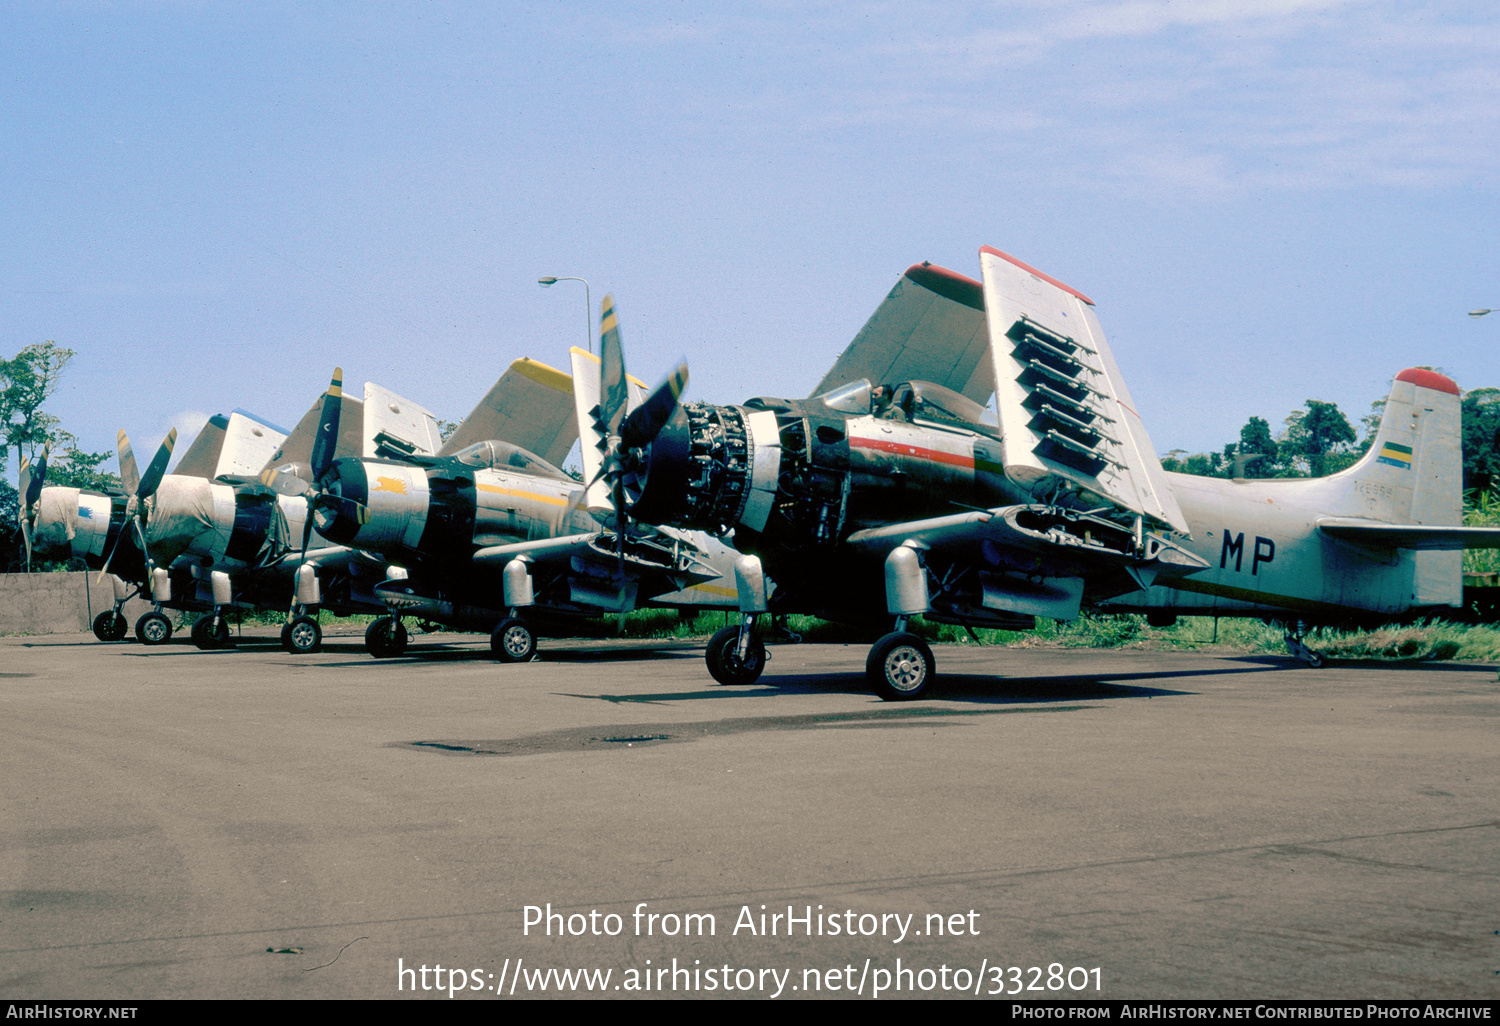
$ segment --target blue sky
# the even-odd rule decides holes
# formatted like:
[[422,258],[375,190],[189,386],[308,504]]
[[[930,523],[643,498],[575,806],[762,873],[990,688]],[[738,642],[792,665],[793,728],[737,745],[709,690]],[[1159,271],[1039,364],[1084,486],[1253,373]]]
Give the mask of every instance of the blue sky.
[[49,338],[79,353],[50,409],[92,449],[109,449],[120,426],[145,453],[166,431],[239,406],[288,425],[309,406],[337,363],[355,387],[374,379],[456,421],[517,355],[565,367],[567,347],[585,341],[582,286],[537,287],[539,274],[586,276],[594,299],[615,293],[631,371],[652,382],[686,354],[691,398],[733,403],[754,395],[804,396],[909,264],[926,259],[977,276],[979,245],[1000,248],[1090,294],[1158,451],[1222,446],[1252,414],[1279,422],[1308,397],[1335,401],[1357,422],[1403,366],[1439,365],[1466,388],[1500,384],[1500,316],[1471,321],[1467,309],[1500,305],[1496,168],[1500,134],[1500,13],[1487,4],[1309,0],[1168,2],[801,3],[755,5],[372,3],[9,3],[0,10],[0,356]]

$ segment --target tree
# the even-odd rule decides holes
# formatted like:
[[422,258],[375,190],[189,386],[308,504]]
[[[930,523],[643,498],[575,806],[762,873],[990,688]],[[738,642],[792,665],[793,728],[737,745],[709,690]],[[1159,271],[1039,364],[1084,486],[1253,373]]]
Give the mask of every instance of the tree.
[[1462,401],[1463,488],[1483,493],[1495,491],[1500,483],[1500,388],[1480,388],[1467,392]]
[[1305,458],[1309,475],[1317,477],[1324,476],[1352,462],[1351,456],[1357,437],[1347,418],[1334,403],[1308,399],[1305,410],[1294,411],[1286,420],[1287,428],[1282,451],[1288,455]]
[[41,407],[57,388],[62,372],[76,353],[49,341],[24,347],[11,361],[0,360],[0,436],[0,461],[7,461],[11,449],[15,448],[17,474],[23,459],[35,460],[38,450],[47,443],[59,424],[58,419],[42,411]]

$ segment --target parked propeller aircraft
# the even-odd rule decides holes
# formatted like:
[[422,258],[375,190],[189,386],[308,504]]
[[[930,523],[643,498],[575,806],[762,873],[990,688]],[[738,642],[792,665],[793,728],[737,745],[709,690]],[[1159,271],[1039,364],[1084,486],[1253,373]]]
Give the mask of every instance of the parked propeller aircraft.
[[[626,612],[657,596],[695,605],[725,604],[726,587],[691,595],[693,587],[725,577],[731,551],[712,539],[653,529],[624,540],[603,533],[580,503],[584,490],[575,479],[526,446],[479,433],[467,420],[438,454],[336,459],[313,467],[317,486],[311,501],[318,530],[325,538],[399,562],[409,573],[376,589],[392,615],[372,624],[366,635],[367,650],[378,658],[402,654],[409,636],[401,620],[408,614],[459,628],[490,630],[492,650],[502,661],[525,661],[535,653],[535,622]],[[513,363],[510,397],[502,403],[493,391],[480,408],[506,412],[512,438],[529,435],[538,450],[563,459],[576,438],[572,407],[573,381],[565,374],[533,360]],[[265,482],[283,488],[276,474],[267,474]]]
[[[304,563],[334,572],[334,593],[325,604],[337,612],[378,611],[381,607],[371,596],[362,599],[349,577],[383,576],[384,567],[368,558],[323,544],[310,553],[288,552],[288,541],[307,519],[305,502],[282,499],[252,478],[271,458],[310,450],[318,409],[291,435],[242,411],[212,418],[171,475],[161,473],[171,455],[174,431],[143,476],[138,473],[128,438],[120,432],[119,450],[123,495],[53,486],[43,489],[37,505],[36,535],[48,553],[82,556],[91,567],[115,573],[115,607],[95,618],[94,630],[100,640],[121,640],[129,629],[119,609],[134,594],[150,595],[154,608],[136,622],[136,637],[148,645],[169,641],[173,628],[162,607],[212,611],[194,625],[194,640],[203,648],[228,643],[228,627],[222,615],[226,606],[282,606],[291,574]],[[359,403],[352,400],[354,439],[343,438],[340,445],[358,444]]]
[[740,624],[716,633],[705,654],[710,672],[720,683],[753,683],[766,661],[755,627],[761,613],[806,612],[837,620],[895,623],[868,653],[866,677],[886,700],[914,699],[930,685],[936,667],[928,644],[904,628],[911,615],[971,627],[1030,628],[1036,616],[1073,620],[1084,605],[1203,612],[1208,608],[1288,619],[1291,650],[1306,658],[1302,620],[1387,615],[1458,601],[1457,555],[1425,550],[1500,545],[1500,530],[1458,527],[1457,386],[1431,371],[1400,374],[1374,450],[1361,464],[1329,479],[1298,482],[1216,482],[1163,472],[1086,295],[996,249],[980,251],[982,282],[926,264],[908,270],[809,400],[752,399],[741,406],[671,403],[648,424],[614,426],[607,402],[584,431],[630,520],[734,534]]

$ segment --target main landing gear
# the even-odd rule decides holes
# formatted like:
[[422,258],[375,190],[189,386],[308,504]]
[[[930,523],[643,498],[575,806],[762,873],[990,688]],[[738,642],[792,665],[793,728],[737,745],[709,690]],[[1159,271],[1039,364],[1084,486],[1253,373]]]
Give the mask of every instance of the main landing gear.
[[124,616],[117,609],[102,612],[93,620],[93,632],[100,641],[111,642],[118,642],[125,638],[129,629],[128,623]]
[[394,614],[373,621],[367,629],[365,636],[365,646],[368,653],[375,658],[391,658],[401,656],[407,648],[408,633],[400,618]]
[[230,647],[231,639],[228,624],[224,617],[216,612],[199,618],[192,627],[190,635],[191,639],[200,650],[214,650]]
[[165,644],[172,638],[173,626],[170,620],[160,611],[152,611],[141,616],[137,621],[135,627],[135,636],[141,644],[149,646]]
[[[725,627],[714,634],[710,640],[705,653],[707,666],[712,677],[722,685],[751,685],[760,677],[768,658],[763,642],[753,634],[755,615],[744,614],[741,625]],[[742,633],[745,637],[745,646],[741,648]]]
[[503,662],[527,662],[535,656],[536,644],[534,633],[525,620],[513,615],[500,622],[491,634],[491,648],[497,659]]
[[877,694],[886,701],[903,701],[918,698],[927,690],[935,675],[935,661],[931,649],[923,639],[904,630],[906,617],[897,617],[897,629],[879,639],[870,651],[866,665],[866,678]]

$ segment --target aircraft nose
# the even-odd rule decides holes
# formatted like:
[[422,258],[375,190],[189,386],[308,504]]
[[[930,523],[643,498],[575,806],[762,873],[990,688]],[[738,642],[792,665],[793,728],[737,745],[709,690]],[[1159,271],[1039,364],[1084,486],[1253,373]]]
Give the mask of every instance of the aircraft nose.
[[368,500],[368,480],[363,464],[353,459],[336,460],[325,479],[323,490],[314,502],[315,523],[319,533],[330,542],[342,545],[349,545],[355,542],[366,519],[365,511]]

